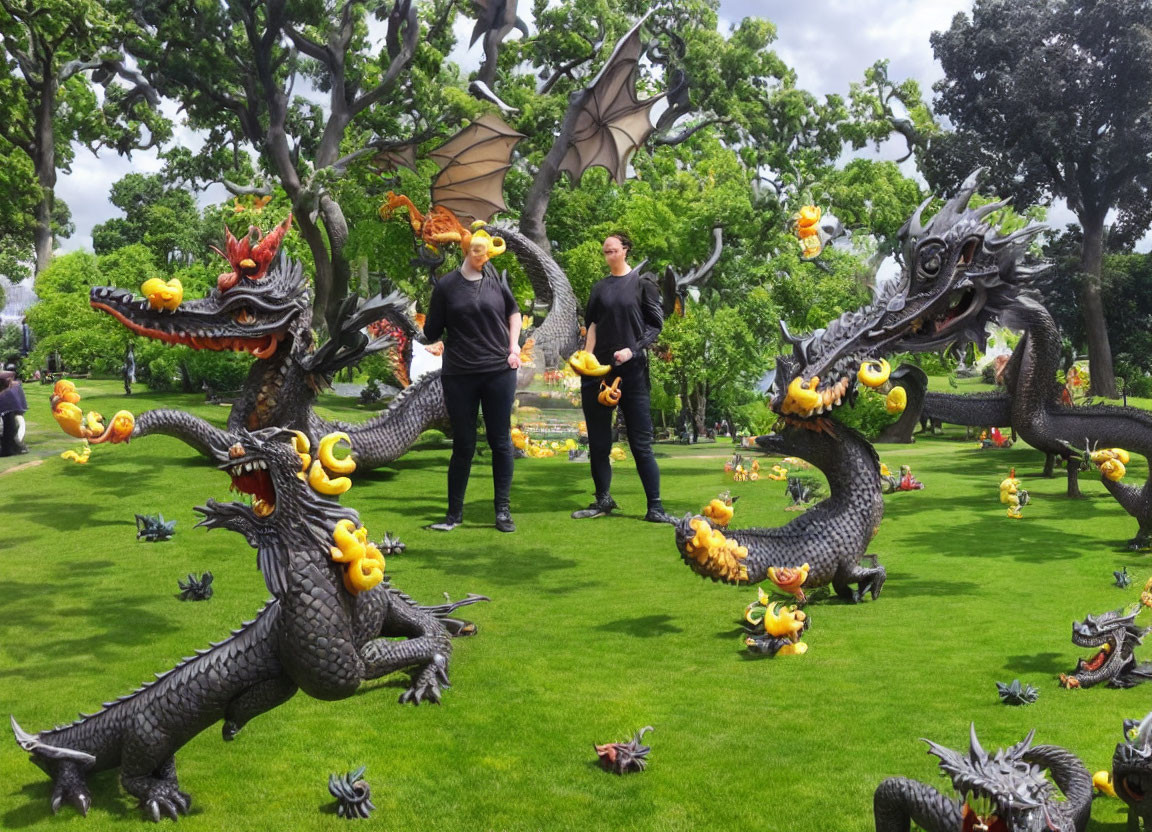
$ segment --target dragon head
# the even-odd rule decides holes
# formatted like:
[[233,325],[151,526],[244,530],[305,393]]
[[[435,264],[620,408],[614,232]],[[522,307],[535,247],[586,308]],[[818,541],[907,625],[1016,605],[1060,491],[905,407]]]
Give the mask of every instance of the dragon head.
[[1098,616],[1087,615],[1083,621],[1072,623],[1072,643],[1080,647],[1100,648],[1088,662],[1080,658],[1072,675],[1061,675],[1061,683],[1067,687],[1089,687],[1098,683],[1114,680],[1131,660],[1134,647],[1140,644],[1150,629],[1135,625],[1136,611],[1126,613],[1122,610],[1114,610]]
[[782,322],[783,339],[792,346],[791,354],[779,356],[774,377],[771,404],[775,411],[795,421],[810,420],[854,400],[857,382],[875,387],[887,382],[888,366],[875,360],[882,355],[900,351],[919,352],[949,348],[971,341],[983,343],[985,325],[1013,305],[1024,282],[1038,270],[1018,264],[1029,240],[1044,228],[1034,224],[1008,235],[1000,235],[987,218],[1004,205],[1003,201],[969,209],[982,170],[977,170],[927,224],[922,221],[923,203],[900,231],[903,263],[900,276],[878,284],[872,302],[859,309],[847,312],[807,337],[793,336]]
[[981,747],[972,724],[970,728],[970,747],[967,754],[949,749],[927,740],[929,753],[939,757],[940,767],[960,796],[964,830],[987,830],[991,832],[1037,832],[1056,828],[1048,816],[1047,805],[1054,788],[1041,767],[1028,762],[1027,758],[1035,731],[1031,732],[1018,744],[990,755]]
[[270,358],[284,341],[297,337],[308,337],[310,318],[309,293],[300,263],[281,257],[273,264],[278,249],[291,221],[291,216],[261,239],[257,230],[238,240],[229,233],[226,252],[221,252],[229,261],[233,271],[221,275],[215,288],[205,298],[184,302],[178,281],[162,282],[154,278],[142,286],[143,298],[113,287],[93,287],[90,291],[90,306],[112,315],[135,333],[167,343],[188,345],[195,349],[247,351],[260,359]]
[[[194,508],[204,519],[197,524],[209,529],[224,528],[244,535],[250,545],[259,551],[259,565],[269,589],[275,596],[280,597],[285,589],[285,574],[288,558],[301,553],[320,552],[319,563],[325,563],[333,524],[345,519],[357,520],[356,513],[339,505],[328,497],[347,489],[334,489],[324,472],[305,475],[310,463],[318,467],[331,447],[321,450],[313,464],[300,433],[282,428],[266,428],[254,431],[241,430],[228,433],[224,440],[210,448],[218,468],[230,476],[232,490],[249,498],[243,502],[222,503],[210,499],[206,505]],[[348,460],[334,462],[350,464]]]
[[1152,812],[1152,712],[1140,720],[1124,720],[1124,741],[1116,745],[1112,765],[1112,780],[1117,795],[1129,806],[1146,816]]

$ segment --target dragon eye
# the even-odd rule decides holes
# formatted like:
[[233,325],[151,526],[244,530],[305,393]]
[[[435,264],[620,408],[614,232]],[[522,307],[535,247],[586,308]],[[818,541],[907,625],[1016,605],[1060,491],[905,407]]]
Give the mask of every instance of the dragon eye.
[[930,278],[934,277],[939,273],[943,260],[942,256],[943,250],[942,246],[936,245],[932,245],[923,247],[918,256],[919,266],[919,271],[924,275]]

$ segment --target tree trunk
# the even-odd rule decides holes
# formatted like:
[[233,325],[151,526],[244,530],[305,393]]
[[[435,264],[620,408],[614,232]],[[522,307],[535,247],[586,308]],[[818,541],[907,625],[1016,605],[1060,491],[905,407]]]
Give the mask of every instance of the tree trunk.
[[54,190],[56,182],[55,151],[53,119],[56,91],[53,77],[45,77],[42,96],[38,104],[35,140],[32,148],[25,148],[31,157],[40,188],[40,197],[35,207],[33,236],[35,253],[35,274],[42,272],[49,264],[53,255],[54,239],[52,228],[52,219],[54,211]]
[[50,263],[54,247],[54,241],[51,223],[51,219],[53,211],[54,193],[42,187],[41,196],[35,207],[34,218],[35,219],[33,233],[35,256],[35,274],[40,274]]
[[1090,390],[1092,394],[1109,398],[1117,398],[1117,394],[1112,357],[1100,293],[1104,216],[1081,219],[1083,238],[1080,267],[1082,277],[1079,289],[1079,298],[1088,341],[1089,357]]
[[552,250],[546,233],[545,216],[550,200],[551,194],[561,175],[560,166],[572,141],[578,115],[588,92],[585,90],[571,96],[560,130],[551,148],[543,160],[526,196],[519,227],[522,233],[547,252]]
[[707,403],[707,388],[705,383],[702,382],[697,384],[692,394],[692,406],[691,410],[697,435],[706,434],[705,418]]

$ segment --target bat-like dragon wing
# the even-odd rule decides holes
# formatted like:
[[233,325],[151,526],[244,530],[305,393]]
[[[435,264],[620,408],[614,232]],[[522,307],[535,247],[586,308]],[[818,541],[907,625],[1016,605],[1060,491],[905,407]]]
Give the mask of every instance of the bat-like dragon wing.
[[628,162],[634,152],[646,142],[654,129],[649,116],[650,110],[664,93],[640,102],[635,91],[639,60],[643,47],[639,29],[648,18],[646,14],[617,44],[612,54],[590,85],[583,91],[584,101],[576,118],[570,145],[560,164],[560,170],[570,173],[574,183],[578,183],[584,171],[594,166],[605,167],[617,183],[622,183],[626,177]]
[[498,212],[506,210],[503,194],[503,187],[506,174],[511,165],[511,155],[515,145],[525,136],[510,127],[496,116],[487,114],[479,117],[430,154],[442,167],[432,185],[432,203],[450,210],[462,220],[481,220],[487,222]]

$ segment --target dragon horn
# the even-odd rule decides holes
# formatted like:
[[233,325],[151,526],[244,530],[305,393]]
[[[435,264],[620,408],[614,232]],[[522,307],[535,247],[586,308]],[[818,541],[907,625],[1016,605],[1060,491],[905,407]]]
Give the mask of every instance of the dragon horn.
[[1030,748],[1032,744],[1036,730],[1034,727],[1022,741],[1014,746],[1011,751],[1014,756],[1018,756]]
[[802,339],[791,334],[785,321],[781,318],[779,325],[782,337],[785,342],[794,345],[801,343]]
[[905,224],[901,230],[901,237],[905,234],[910,238],[914,238],[918,237],[924,233],[925,229],[922,223],[922,212],[931,202],[934,196],[930,194],[918,207],[914,213]]
[[970,759],[974,762],[987,759],[987,754],[981,745],[977,737],[974,722],[970,723],[970,748],[969,753]]
[[1137,730],[1137,735],[1132,744],[1140,748],[1146,748],[1152,745],[1152,711],[1139,723]]

